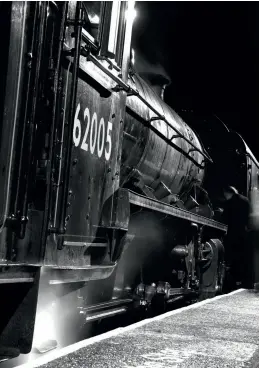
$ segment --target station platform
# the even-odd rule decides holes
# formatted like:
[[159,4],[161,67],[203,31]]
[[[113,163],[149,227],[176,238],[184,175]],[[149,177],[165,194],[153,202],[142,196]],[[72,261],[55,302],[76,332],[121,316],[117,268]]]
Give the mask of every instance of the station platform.
[[142,321],[124,328],[120,328],[78,343],[57,351],[52,351],[48,356],[42,357],[33,362],[20,366],[20,368],[40,367],[49,368],[81,368],[85,367],[98,368],[159,368],[170,367],[193,368],[238,367],[252,368],[259,367],[259,293],[243,289],[240,289],[229,294],[216,297],[176,310],[169,312],[151,319]]

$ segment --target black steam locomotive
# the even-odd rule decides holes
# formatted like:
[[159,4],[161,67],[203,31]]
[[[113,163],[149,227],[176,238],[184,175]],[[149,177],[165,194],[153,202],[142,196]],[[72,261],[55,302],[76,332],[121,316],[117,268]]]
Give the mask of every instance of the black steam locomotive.
[[224,238],[228,227],[215,217],[220,186],[228,184],[235,186],[240,193],[256,198],[258,193],[259,164],[241,137],[216,119],[198,124],[196,130],[201,138],[157,95],[149,84],[130,68],[131,40],[134,2],[6,2],[1,3],[0,24],[4,48],[1,60],[0,140],[0,219],[1,231],[0,246],[1,258],[0,287],[1,291],[0,348],[1,359],[27,353],[31,350],[37,305],[43,311],[55,300],[59,301],[59,317],[65,309],[79,314],[84,322],[98,320],[126,312],[130,308],[148,308],[152,304],[164,306],[180,299],[204,298],[222,292],[225,271],[224,256]]

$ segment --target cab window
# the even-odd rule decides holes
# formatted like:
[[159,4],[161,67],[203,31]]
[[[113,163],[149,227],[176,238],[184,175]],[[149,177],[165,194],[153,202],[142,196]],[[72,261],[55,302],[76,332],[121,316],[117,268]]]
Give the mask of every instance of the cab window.
[[90,43],[99,55],[114,60],[118,66],[121,66],[122,55],[123,51],[125,30],[126,21],[125,20],[125,11],[127,2],[115,0],[117,1],[91,1],[83,2],[84,21],[82,34],[83,36],[83,41]]
[[92,42],[93,42],[97,47],[100,42],[101,34],[101,24],[102,16],[104,9],[104,2],[98,1],[100,2],[94,1],[83,2],[84,17],[83,34],[84,37]]

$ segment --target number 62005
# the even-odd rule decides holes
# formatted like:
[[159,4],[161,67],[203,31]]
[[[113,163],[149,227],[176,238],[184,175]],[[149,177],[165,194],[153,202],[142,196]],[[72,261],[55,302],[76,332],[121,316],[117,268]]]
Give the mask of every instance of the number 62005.
[[99,120],[95,111],[91,117],[89,107],[85,107],[83,115],[85,123],[85,129],[83,133],[81,121],[79,119],[79,113],[81,108],[80,103],[78,103],[74,119],[73,134],[73,140],[75,147],[79,146],[82,150],[86,151],[90,151],[91,154],[97,153],[97,154],[100,159],[103,155],[107,161],[110,159],[112,148],[112,134],[111,136],[113,126],[111,122],[106,125],[103,117]]

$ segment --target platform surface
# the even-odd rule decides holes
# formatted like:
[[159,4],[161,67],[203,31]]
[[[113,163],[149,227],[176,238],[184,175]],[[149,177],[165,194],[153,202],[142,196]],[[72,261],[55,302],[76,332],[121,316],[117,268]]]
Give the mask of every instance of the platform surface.
[[247,367],[252,368],[259,367],[259,294],[242,289],[235,292],[198,303],[165,314],[124,328],[115,330],[54,352],[47,357],[43,357],[32,363],[19,367],[34,367],[41,366],[45,368],[81,368],[85,367],[102,368],[162,368],[167,367],[196,368]]

